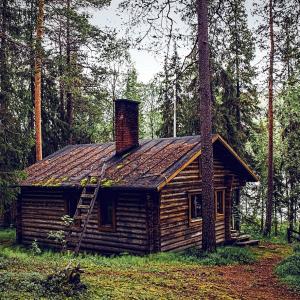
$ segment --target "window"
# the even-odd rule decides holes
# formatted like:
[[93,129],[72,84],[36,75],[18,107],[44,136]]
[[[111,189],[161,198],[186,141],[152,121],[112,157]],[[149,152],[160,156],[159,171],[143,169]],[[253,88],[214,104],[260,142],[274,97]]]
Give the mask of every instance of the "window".
[[215,191],[215,197],[216,209],[216,213],[220,215],[223,215],[224,213],[224,207],[225,191],[223,190],[218,190],[220,191]]
[[69,215],[72,219],[74,215],[78,204],[81,192],[80,190],[75,190],[75,189],[73,190],[69,190],[65,192],[64,192],[65,206],[65,215]]
[[189,194],[189,217],[190,221],[201,220],[202,218],[202,195],[198,193],[199,194],[194,193],[196,194]]
[[115,196],[113,193],[109,192],[102,192],[99,197],[99,226],[100,230],[114,230],[115,228]]

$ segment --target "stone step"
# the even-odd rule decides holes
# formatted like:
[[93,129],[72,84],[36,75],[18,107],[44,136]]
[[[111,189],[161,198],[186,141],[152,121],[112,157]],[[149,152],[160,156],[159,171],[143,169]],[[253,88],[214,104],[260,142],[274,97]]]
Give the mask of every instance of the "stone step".
[[242,247],[251,246],[255,246],[259,245],[259,240],[248,240],[246,241],[240,241],[235,243],[236,246]]

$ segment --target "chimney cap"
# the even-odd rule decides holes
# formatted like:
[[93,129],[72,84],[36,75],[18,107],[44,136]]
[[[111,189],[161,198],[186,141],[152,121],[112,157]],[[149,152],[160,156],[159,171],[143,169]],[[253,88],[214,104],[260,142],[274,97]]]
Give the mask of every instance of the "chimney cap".
[[140,103],[140,102],[135,100],[129,99],[115,99],[114,102],[126,102],[135,104],[139,105]]

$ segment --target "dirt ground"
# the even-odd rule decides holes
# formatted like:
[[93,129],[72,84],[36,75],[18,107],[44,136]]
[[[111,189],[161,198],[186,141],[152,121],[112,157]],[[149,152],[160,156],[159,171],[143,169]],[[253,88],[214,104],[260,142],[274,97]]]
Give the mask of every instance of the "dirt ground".
[[219,276],[216,276],[215,284],[221,284],[226,290],[227,294],[231,294],[238,299],[246,299],[281,300],[291,300],[300,299],[300,294],[293,291],[279,281],[274,272],[274,268],[282,258],[282,254],[280,252],[281,246],[269,244],[270,245],[265,245],[260,249],[266,250],[262,248],[266,247],[271,253],[252,265],[243,265],[219,267],[215,269]]

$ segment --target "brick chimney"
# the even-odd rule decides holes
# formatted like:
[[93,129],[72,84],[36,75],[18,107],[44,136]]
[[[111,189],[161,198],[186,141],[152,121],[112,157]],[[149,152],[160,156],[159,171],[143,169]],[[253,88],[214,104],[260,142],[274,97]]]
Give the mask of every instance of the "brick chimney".
[[116,155],[121,155],[139,145],[139,126],[138,122],[139,116],[138,102],[126,99],[116,99],[115,102],[115,135],[116,151]]

